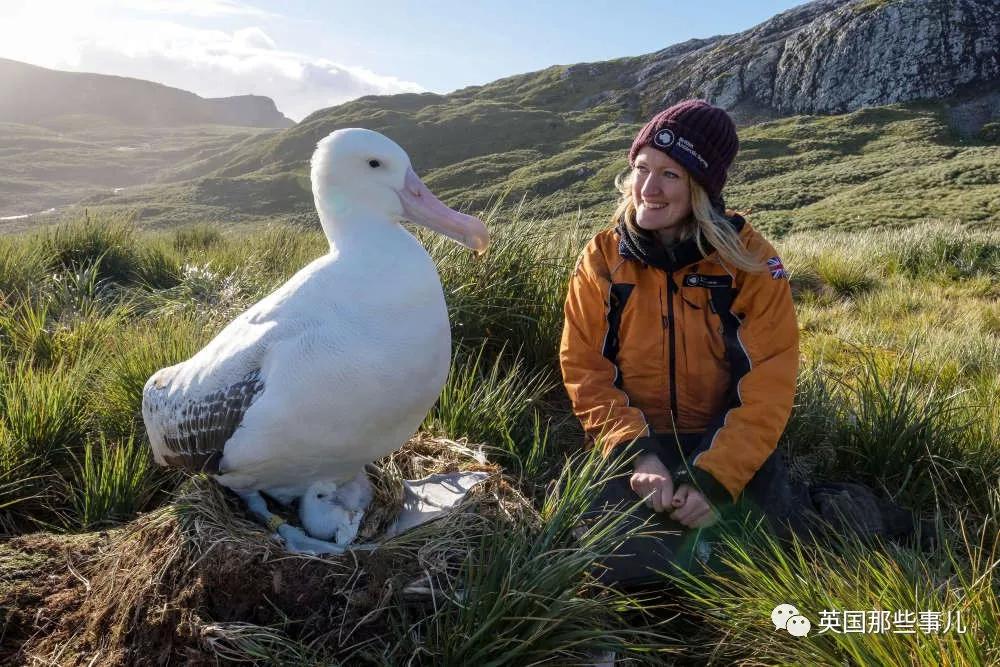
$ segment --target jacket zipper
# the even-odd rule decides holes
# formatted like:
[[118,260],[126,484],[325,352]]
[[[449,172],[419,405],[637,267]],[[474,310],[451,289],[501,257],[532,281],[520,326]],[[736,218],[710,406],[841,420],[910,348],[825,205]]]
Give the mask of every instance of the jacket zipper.
[[668,327],[669,353],[669,376],[670,398],[672,416],[674,423],[676,429],[679,422],[676,380],[676,346],[675,337],[673,295],[678,289],[673,280],[673,272],[669,270],[667,274],[668,282],[668,315],[667,319]]

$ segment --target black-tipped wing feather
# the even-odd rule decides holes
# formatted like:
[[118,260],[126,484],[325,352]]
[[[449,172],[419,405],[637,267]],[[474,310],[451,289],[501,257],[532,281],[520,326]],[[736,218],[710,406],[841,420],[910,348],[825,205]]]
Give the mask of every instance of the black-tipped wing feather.
[[225,444],[240,425],[246,412],[265,388],[258,369],[244,375],[242,380],[216,391],[195,397],[169,396],[168,384],[153,383],[145,392],[143,410],[151,440],[156,450],[158,436],[160,440],[160,454],[166,464],[195,472],[219,473]]

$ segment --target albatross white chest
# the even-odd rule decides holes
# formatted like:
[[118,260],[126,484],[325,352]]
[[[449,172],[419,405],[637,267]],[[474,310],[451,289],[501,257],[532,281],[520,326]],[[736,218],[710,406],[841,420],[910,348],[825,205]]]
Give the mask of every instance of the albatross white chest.
[[[157,463],[210,472],[223,484],[244,495],[265,491],[283,503],[299,497],[315,482],[343,484],[355,479],[364,465],[399,447],[417,428],[440,393],[450,364],[450,330],[442,288],[433,262],[419,242],[398,223],[403,218],[441,232],[480,252],[489,241],[485,227],[475,218],[452,211],[434,197],[415,174],[403,149],[383,136],[365,129],[338,130],[320,142],[312,160],[312,184],[317,208],[331,251],[308,265],[280,287],[238,317],[191,359],[153,374],[144,389],[143,414]],[[247,499],[256,512],[260,504]]]

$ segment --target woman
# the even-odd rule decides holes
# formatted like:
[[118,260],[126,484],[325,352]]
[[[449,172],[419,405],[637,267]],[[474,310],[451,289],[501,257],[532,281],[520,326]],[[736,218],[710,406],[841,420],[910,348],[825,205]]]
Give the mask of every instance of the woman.
[[775,448],[791,411],[798,366],[798,330],[787,275],[774,248],[739,215],[725,211],[721,192],[738,148],[736,129],[727,112],[702,100],[685,100],[654,116],[638,133],[629,152],[630,173],[618,186],[623,196],[612,218],[613,226],[598,233],[583,250],[569,285],[560,354],[565,386],[591,442],[599,442],[607,454],[620,452],[631,442],[640,450],[628,485],[653,510],[688,528],[704,528],[717,520],[717,509],[754,490],[754,502],[784,513],[788,492]]

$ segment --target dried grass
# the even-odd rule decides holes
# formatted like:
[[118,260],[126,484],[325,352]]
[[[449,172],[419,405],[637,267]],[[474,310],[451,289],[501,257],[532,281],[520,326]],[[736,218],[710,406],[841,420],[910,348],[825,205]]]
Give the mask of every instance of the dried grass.
[[461,511],[397,537],[372,552],[350,552],[344,556],[323,558],[289,553],[248,517],[234,495],[207,478],[192,477],[173,502],[110,534],[102,549],[70,565],[58,594],[45,597],[37,611],[36,634],[21,646],[17,659],[38,664],[86,665],[213,664],[222,661],[259,661],[306,664],[341,659],[390,635],[381,624],[388,604],[395,604],[407,585],[417,580],[435,587],[435,580],[456,578],[462,560],[478,541],[482,528],[499,515],[518,521],[538,519],[528,500],[502,479],[497,466],[486,463],[480,452],[461,442],[419,435],[370,470],[377,494],[363,527],[365,540],[382,533],[401,508],[400,479],[460,470],[484,470],[494,474],[470,493]]

